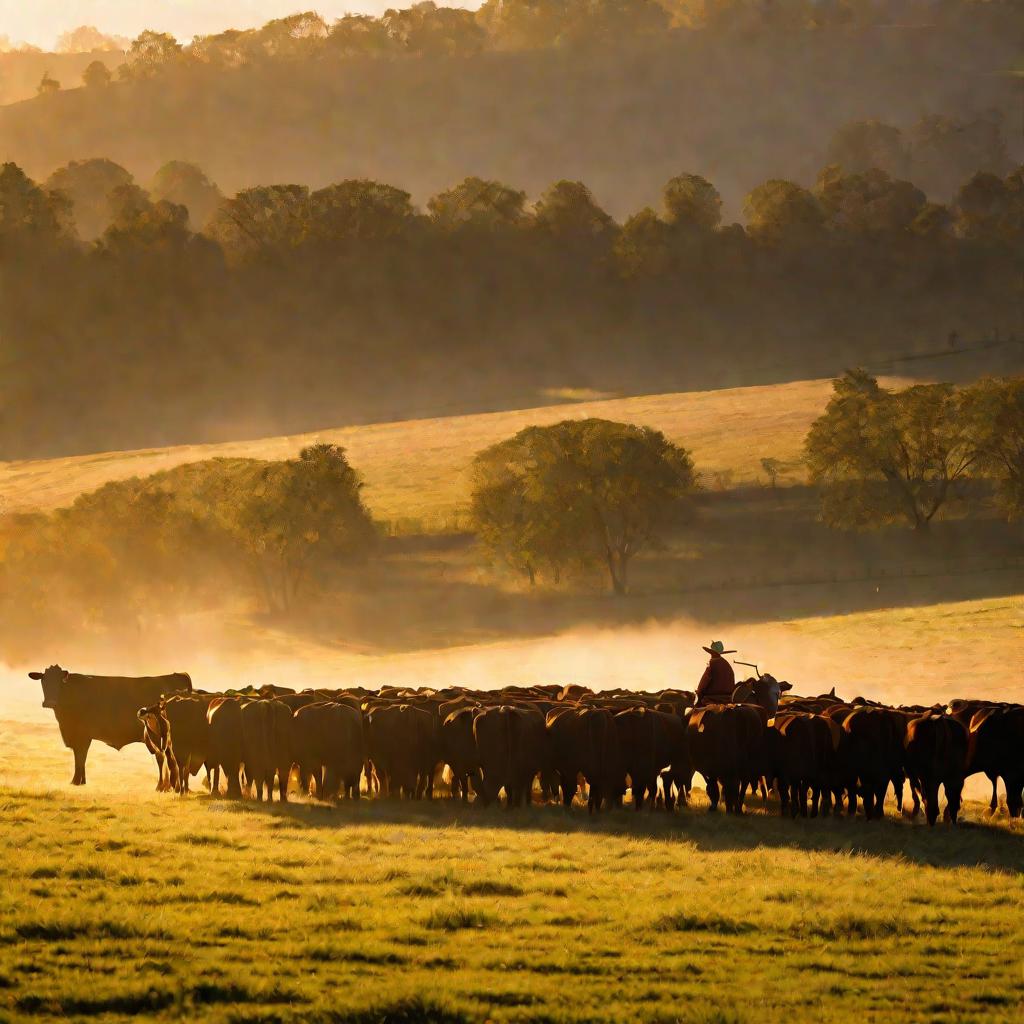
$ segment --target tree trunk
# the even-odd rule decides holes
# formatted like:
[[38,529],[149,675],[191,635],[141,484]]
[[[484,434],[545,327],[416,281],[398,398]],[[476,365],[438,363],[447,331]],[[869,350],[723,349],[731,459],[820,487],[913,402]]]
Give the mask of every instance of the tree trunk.
[[613,593],[617,596],[625,596],[628,592],[627,570],[628,562],[625,556],[621,554],[617,555],[609,549],[607,556],[607,561]]

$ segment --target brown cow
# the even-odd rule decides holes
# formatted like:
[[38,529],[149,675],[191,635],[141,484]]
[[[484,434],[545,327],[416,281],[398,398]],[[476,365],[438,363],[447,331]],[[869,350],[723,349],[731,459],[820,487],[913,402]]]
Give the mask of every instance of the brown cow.
[[810,817],[816,817],[820,808],[828,810],[828,785],[835,754],[838,747],[840,730],[830,721],[815,714],[782,710],[771,720],[765,733],[766,775],[779,794],[781,814],[808,817],[808,796],[810,796]]
[[368,756],[380,781],[383,796],[393,795],[419,799],[426,792],[426,776],[432,773],[436,745],[434,716],[427,711],[405,704],[369,702],[365,718]]
[[671,766],[673,772],[668,781],[669,799],[672,780],[677,781],[681,793],[685,793],[685,786],[692,773],[689,760],[685,723],[678,715],[644,707],[638,707],[617,712],[614,717],[618,733],[621,759],[624,770],[629,776],[634,809],[639,811],[648,797],[653,808],[657,795],[657,781],[663,770]]
[[176,780],[170,761],[170,728],[169,723],[163,712],[162,702],[148,707],[140,708],[136,714],[143,726],[145,744],[156,760],[158,772],[157,792],[165,792],[174,788]]
[[[478,776],[478,762],[476,744],[473,732],[473,718],[480,705],[474,703],[455,709],[446,715],[440,727],[440,743],[441,755],[451,774],[450,790],[452,798],[468,802],[470,781]],[[454,702],[440,706],[442,711]]]
[[510,809],[530,802],[533,780],[545,762],[547,742],[544,716],[534,708],[503,705],[482,710],[475,715],[473,726],[481,772],[479,791],[481,802],[484,806],[497,800],[502,789],[506,792],[506,807]]
[[940,784],[945,790],[948,817],[955,825],[960,807],[967,763],[968,733],[961,723],[946,715],[929,713],[909,721],[904,740],[907,770],[913,786],[921,791],[927,823],[932,827],[938,819],[938,793]]
[[687,735],[690,756],[695,771],[704,776],[711,811],[716,811],[721,794],[724,799],[727,813],[743,814],[743,785],[758,774],[757,762],[764,727],[761,709],[750,705],[728,704],[698,708],[690,714]]
[[600,810],[603,802],[608,806],[620,804],[625,787],[625,774],[615,716],[609,710],[589,707],[578,708],[570,707],[549,711],[546,721],[551,760],[559,781],[564,807],[569,808],[578,789],[578,777],[582,774],[588,785],[588,812],[594,813]]
[[1002,777],[1006,788],[1007,809],[1011,817],[1018,818],[1024,816],[1024,706],[1012,705],[984,709],[975,713],[970,724],[967,768],[968,774],[983,771],[991,778]]
[[74,773],[71,785],[84,785],[86,781],[86,761],[91,742],[98,740],[118,750],[132,743],[145,742],[145,732],[137,713],[139,708],[158,703],[163,695],[176,691],[192,691],[191,678],[185,672],[152,677],[122,677],[73,674],[54,664],[42,672],[30,672],[29,677],[41,682],[44,698],[42,707],[54,710],[64,745],[73,751],[74,759]]
[[[849,738],[849,754],[851,767],[856,774],[865,815],[868,821],[884,817],[884,801],[891,782],[896,790],[898,806],[902,805],[902,792],[905,779],[903,741],[906,723],[900,713],[876,706],[861,705],[845,716],[841,725]],[[851,816],[856,813],[857,796],[851,793],[849,812]]]
[[366,756],[361,712],[346,705],[337,703],[318,703],[303,706],[294,713],[292,724],[292,749],[304,791],[308,793],[308,782],[311,777],[315,781],[317,796],[321,799],[332,799],[340,793],[350,799],[360,799],[360,777]]
[[220,774],[224,773],[228,797],[240,799],[242,795],[240,781],[241,768],[243,759],[242,728],[241,714],[243,699],[236,696],[219,696],[211,700],[207,714],[209,726],[210,758],[214,768],[211,795],[218,795]]
[[291,734],[292,714],[287,705],[275,699],[261,699],[242,703],[241,710],[242,757],[246,787],[253,786],[257,800],[272,800],[276,776],[278,780],[279,799],[283,802],[287,802],[287,789],[292,761]]

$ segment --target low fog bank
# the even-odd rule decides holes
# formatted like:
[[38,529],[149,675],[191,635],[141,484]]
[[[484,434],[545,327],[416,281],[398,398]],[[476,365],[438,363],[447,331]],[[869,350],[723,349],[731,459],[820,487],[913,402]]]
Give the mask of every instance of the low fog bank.
[[[510,684],[580,683],[598,690],[620,687],[653,691],[668,687],[695,688],[707,659],[701,648],[717,638],[738,651],[734,657],[791,682],[798,693],[814,696],[833,687],[847,700],[859,695],[894,703],[930,703],[962,696],[1020,700],[1024,692],[998,651],[957,632],[954,624],[983,616],[968,603],[942,620],[922,626],[915,609],[887,610],[827,619],[710,627],[685,619],[625,627],[576,629],[553,636],[388,654],[368,652],[355,645],[318,643],[243,621],[181,620],[165,632],[140,635],[137,644],[89,649],[59,643],[39,652],[38,663],[0,666],[0,719],[34,723],[50,721],[50,713],[41,708],[38,685],[25,674],[55,661],[72,670],[108,674],[149,674],[188,670],[196,687],[209,690],[270,683],[296,688],[397,685],[439,687],[458,685],[487,690]],[[751,671],[737,665],[738,678]]]

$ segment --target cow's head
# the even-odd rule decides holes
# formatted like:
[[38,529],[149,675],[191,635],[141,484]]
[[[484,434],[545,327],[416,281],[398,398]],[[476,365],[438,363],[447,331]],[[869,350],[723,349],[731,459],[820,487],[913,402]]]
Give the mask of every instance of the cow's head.
[[766,672],[752,683],[752,700],[771,715],[777,713],[782,693],[793,688],[788,681],[780,681]]
[[147,707],[140,708],[137,712],[137,717],[143,725],[144,731],[151,744],[162,750],[166,744],[166,738],[168,730],[168,723],[164,713],[164,706],[162,701],[157,704]]
[[42,704],[44,708],[56,709],[58,705],[61,689],[69,674],[67,670],[62,669],[59,665],[52,665],[43,672],[34,671],[29,673],[30,678],[41,681],[44,699]]

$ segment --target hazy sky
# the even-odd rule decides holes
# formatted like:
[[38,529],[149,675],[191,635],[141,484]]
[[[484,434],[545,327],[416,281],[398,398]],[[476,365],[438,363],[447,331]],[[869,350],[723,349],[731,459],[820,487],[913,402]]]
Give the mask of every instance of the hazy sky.
[[[308,0],[222,0],[0,0],[0,36],[49,48],[62,32],[83,24],[92,25],[107,33],[133,37],[146,28],[168,31],[183,41],[199,33],[217,32],[229,27],[245,28],[260,25],[273,18],[312,8],[329,20],[350,12],[380,13],[388,7],[409,6],[413,0]],[[464,0],[445,0],[450,6],[471,6]]]

